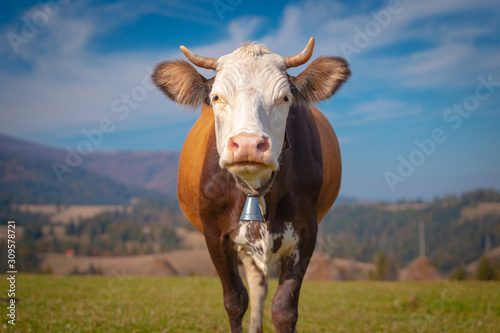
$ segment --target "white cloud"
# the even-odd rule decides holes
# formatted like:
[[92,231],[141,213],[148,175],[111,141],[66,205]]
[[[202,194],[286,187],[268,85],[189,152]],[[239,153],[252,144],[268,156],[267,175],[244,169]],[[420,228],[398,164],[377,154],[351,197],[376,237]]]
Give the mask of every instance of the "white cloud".
[[367,75],[373,77],[384,77],[402,85],[403,88],[410,87],[431,88],[436,87],[447,89],[470,84],[470,73],[477,70],[476,64],[471,61],[473,57],[477,54],[477,50],[473,46],[465,44],[446,44],[433,49],[417,52],[407,56],[391,57],[377,60],[378,68]]
[[[103,27],[99,24],[103,18],[103,13],[112,14],[122,10],[127,20],[132,18],[122,5],[106,5],[98,15],[85,17],[81,14],[92,12],[92,8],[83,7],[78,11],[74,8],[64,7],[38,32],[19,53],[24,62],[30,64],[32,70],[21,72],[12,72],[8,68],[0,69],[0,98],[2,102],[2,111],[0,115],[0,132],[21,136],[36,132],[45,133],[54,132],[78,135],[81,130],[97,125],[102,118],[117,119],[117,114],[112,112],[111,107],[113,101],[133,92],[136,87],[151,86],[148,68],[153,68],[157,62],[165,58],[173,58],[179,55],[177,50],[161,50],[156,53],[131,52],[123,54],[98,54],[89,50],[87,42],[113,25],[109,23]],[[146,89],[148,98],[138,101],[136,108],[130,108],[131,112],[141,112],[144,117],[165,114],[171,109],[176,109],[175,104],[165,99],[159,91]],[[183,122],[193,118],[191,113],[174,112],[166,121]],[[39,9],[35,6],[29,9],[24,15],[29,15]],[[123,121],[120,128],[127,129],[130,125]],[[109,22],[119,20],[111,15]],[[11,25],[3,30],[13,29]]]
[[349,121],[348,122],[340,125],[346,126],[347,125],[356,125],[380,121],[384,121],[389,119],[412,116],[420,113],[421,111],[419,107],[397,100],[387,99],[380,99],[372,101],[356,104],[348,114]]
[[342,146],[343,146],[351,144],[356,143],[362,140],[363,139],[359,136],[353,136],[341,135],[343,136],[338,136],[338,141],[341,147]]

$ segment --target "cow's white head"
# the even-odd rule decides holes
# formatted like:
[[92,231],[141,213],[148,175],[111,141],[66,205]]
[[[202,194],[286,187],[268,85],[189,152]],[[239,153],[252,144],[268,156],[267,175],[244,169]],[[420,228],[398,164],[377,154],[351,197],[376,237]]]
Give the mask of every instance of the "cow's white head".
[[338,88],[350,75],[347,63],[343,59],[336,57],[321,57],[312,62],[299,76],[293,77],[287,74],[286,69],[304,64],[311,57],[315,40],[311,38],[305,49],[295,56],[283,57],[273,53],[263,45],[250,43],[239,48],[233,52],[218,59],[198,56],[181,45],[181,49],[188,59],[197,66],[216,70],[216,76],[208,80],[201,76],[187,61],[177,60],[163,62],[158,65],[153,75],[154,82],[167,96],[178,103],[196,107],[203,103],[211,105],[215,116],[215,125],[217,149],[220,156],[219,165],[230,172],[243,178],[256,188],[265,184],[278,167],[278,159],[283,147],[287,117],[292,103],[307,103],[318,102],[331,97]]

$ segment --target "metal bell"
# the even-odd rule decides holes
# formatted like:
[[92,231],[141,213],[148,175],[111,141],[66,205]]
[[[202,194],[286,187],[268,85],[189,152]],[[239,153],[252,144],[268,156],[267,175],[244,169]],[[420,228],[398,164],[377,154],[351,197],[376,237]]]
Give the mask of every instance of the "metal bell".
[[263,218],[262,216],[258,198],[257,196],[247,196],[247,198],[241,215],[240,220],[245,221],[258,221],[263,222]]

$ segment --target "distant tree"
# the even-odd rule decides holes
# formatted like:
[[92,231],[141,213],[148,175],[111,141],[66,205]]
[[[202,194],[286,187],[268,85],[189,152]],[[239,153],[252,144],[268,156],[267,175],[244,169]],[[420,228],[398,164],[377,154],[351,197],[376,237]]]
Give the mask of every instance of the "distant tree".
[[72,236],[70,235],[75,235],[76,231],[74,222],[71,220],[69,224],[66,225],[66,235]]
[[394,281],[398,280],[398,266],[395,258],[394,255],[390,254],[387,258],[386,269],[384,280],[387,280]]
[[480,260],[476,275],[477,279],[480,280],[484,281],[489,280],[495,280],[496,278],[496,273],[494,268],[489,262],[489,261],[486,256],[483,255]]
[[16,257],[16,266],[20,271],[27,272],[35,272],[39,269],[40,259],[37,252],[34,249],[34,240],[24,240],[16,244],[16,250],[17,248]]
[[101,267],[97,267],[95,266],[91,263],[88,268],[87,270],[87,274],[90,275],[103,275],[103,271]]
[[171,228],[164,226],[161,230],[160,234],[161,250],[165,251],[169,251],[177,247],[179,243],[179,240],[174,230]]
[[80,275],[83,274],[79,271],[77,266],[75,265],[69,273],[69,275]]
[[79,255],[88,256],[92,255],[91,254],[91,248],[88,242],[82,242],[80,246],[80,248]]
[[30,240],[38,240],[43,237],[42,229],[42,225],[40,224],[36,224],[38,225],[32,225],[26,226],[24,233],[23,238]]
[[374,280],[387,280],[388,278],[388,273],[391,268],[390,267],[391,264],[386,256],[383,252],[379,252],[375,257],[374,261],[375,265],[375,271],[370,274],[370,278]]
[[113,246],[113,247],[112,251],[113,255],[122,255],[126,254],[125,251],[125,247],[123,242],[121,239],[117,239]]
[[450,275],[450,279],[453,280],[466,280],[466,272],[462,264],[461,266],[457,267]]
[[54,227],[54,225],[52,224],[50,224],[49,229],[49,235],[51,236],[55,236]]

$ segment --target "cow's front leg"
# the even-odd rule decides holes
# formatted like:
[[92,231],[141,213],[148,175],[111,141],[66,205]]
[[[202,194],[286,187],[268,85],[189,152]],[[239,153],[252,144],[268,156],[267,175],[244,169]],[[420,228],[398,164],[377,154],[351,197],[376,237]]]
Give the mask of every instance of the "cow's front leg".
[[224,303],[229,318],[231,333],[242,332],[242,320],[248,306],[248,295],[243,283],[239,275],[237,264],[237,253],[234,248],[234,244],[226,234],[221,236],[220,232],[213,232],[210,230],[205,230],[205,237],[208,249],[219,276],[223,289]]
[[295,328],[298,318],[298,304],[301,284],[314,250],[317,233],[317,223],[310,223],[309,228],[301,233],[298,248],[298,259],[294,256],[283,257],[280,272],[280,279],[278,288],[272,302],[272,320],[277,333],[291,333],[295,332]]
[[250,324],[249,333],[263,333],[263,328],[262,324],[263,316],[264,306],[268,291],[267,284],[267,278],[259,267],[258,268],[254,260],[248,255],[243,253],[241,256],[245,269],[246,277],[250,295]]
[[298,300],[302,280],[298,277],[294,277],[285,280],[279,285],[272,303],[272,319],[276,332],[280,333],[284,332],[289,333],[294,333],[298,317]]

